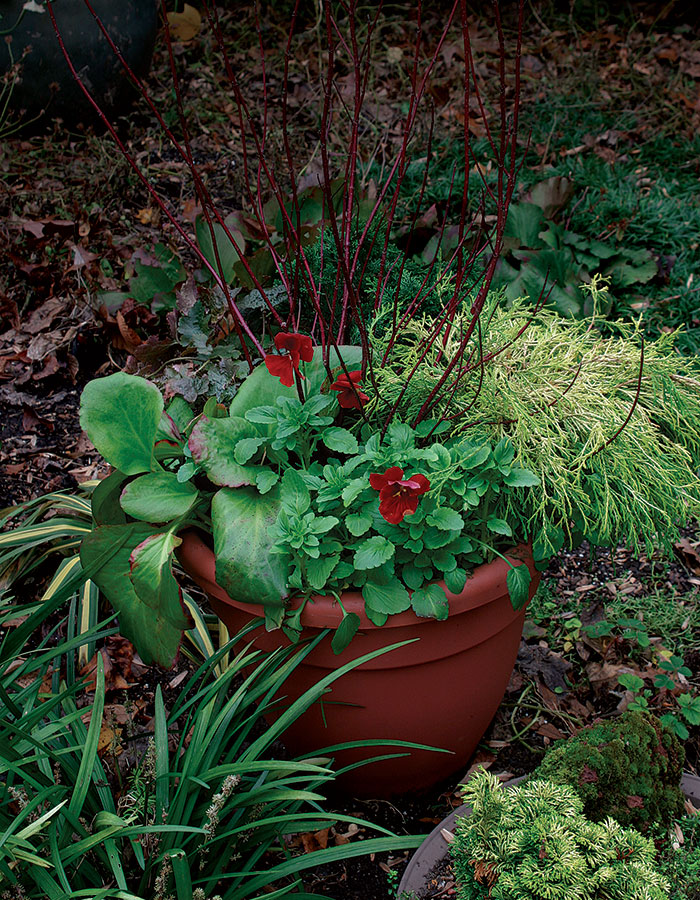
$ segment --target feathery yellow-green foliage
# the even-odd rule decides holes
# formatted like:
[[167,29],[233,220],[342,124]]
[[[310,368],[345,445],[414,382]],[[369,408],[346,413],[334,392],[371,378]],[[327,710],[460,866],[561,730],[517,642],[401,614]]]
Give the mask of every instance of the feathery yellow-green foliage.
[[[671,545],[679,525],[700,513],[700,481],[696,472],[700,453],[700,365],[674,351],[676,332],[644,343],[638,326],[622,323],[606,323],[613,336],[602,337],[591,320],[573,321],[545,309],[533,316],[532,307],[522,302],[506,310],[495,296],[481,317],[483,358],[505,347],[496,357],[463,376],[454,395],[432,411],[432,417],[464,414],[452,419],[455,431],[473,430],[496,441],[506,434],[514,444],[519,464],[539,475],[542,486],[517,493],[510,501],[525,533],[541,541],[542,555],[560,549],[559,525],[571,540],[577,532],[599,544],[625,542],[634,548]],[[380,335],[373,339],[375,394],[367,409],[379,420],[397,403],[402,420],[413,420],[454,354],[468,319],[457,319],[444,352],[438,340],[421,363],[418,347],[430,329],[431,320],[414,321],[406,327],[384,366],[377,365],[386,348]],[[467,349],[478,359],[478,338]],[[637,403],[642,344],[644,356],[641,383]],[[405,388],[410,371],[418,364],[418,369]]]

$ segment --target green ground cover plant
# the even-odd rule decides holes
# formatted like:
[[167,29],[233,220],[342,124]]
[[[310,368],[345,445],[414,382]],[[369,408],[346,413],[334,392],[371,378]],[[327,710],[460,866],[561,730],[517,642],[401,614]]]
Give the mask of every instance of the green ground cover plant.
[[39,604],[4,603],[0,625],[20,616],[21,625],[6,630],[0,649],[0,817],[0,896],[16,898],[154,900],[220,897],[224,900],[243,900],[274,884],[276,897],[307,898],[299,873],[321,863],[385,849],[416,845],[418,838],[394,838],[386,829],[376,828],[379,836],[357,845],[339,847],[295,857],[287,849],[281,836],[326,827],[336,821],[365,825],[352,816],[330,815],[323,810],[324,793],[335,776],[329,755],[300,760],[273,759],[271,745],[326,687],[321,683],[283,712],[274,725],[261,729],[262,716],[278,703],[286,677],[311,647],[264,656],[250,649],[245,631],[204,661],[193,673],[170,708],[166,709],[160,687],[155,692],[154,729],[141,735],[142,759],[119,788],[98,747],[105,703],[105,682],[102,655],[98,652],[93,704],[85,705],[84,682],[78,674],[78,650],[88,642],[98,645],[117,630],[109,618],[79,634],[74,601],[65,613],[65,601],[58,595]]
[[664,844],[659,856],[658,866],[660,872],[671,884],[669,900],[696,900],[700,893],[700,817],[695,814],[685,816],[677,821],[671,840],[665,839],[667,835],[658,835],[659,839],[664,840]]

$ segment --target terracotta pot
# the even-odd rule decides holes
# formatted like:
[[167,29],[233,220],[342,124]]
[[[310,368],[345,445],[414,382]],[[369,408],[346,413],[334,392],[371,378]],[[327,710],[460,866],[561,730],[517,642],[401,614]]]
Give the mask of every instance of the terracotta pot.
[[[428,887],[428,876],[435,866],[445,858],[448,852],[448,844],[443,834],[444,832],[453,833],[456,826],[456,820],[469,814],[470,808],[465,805],[454,811],[433,829],[416,851],[406,867],[397,891],[397,897],[410,896],[420,900],[424,895]],[[700,777],[685,773],[681,782],[681,788],[685,797],[693,803],[696,807],[700,807]],[[508,786],[514,786],[523,780],[523,776],[508,782]]]
[[[334,753],[340,765],[383,753],[408,752],[404,757],[366,765],[343,776],[340,784],[357,795],[379,797],[426,788],[464,768],[502,701],[518,650],[526,610],[514,611],[506,589],[507,563],[500,559],[476,569],[459,595],[448,593],[450,612],[449,621],[419,618],[411,610],[391,617],[381,629],[373,625],[365,613],[360,593],[343,594],[343,607],[361,618],[360,630],[342,655],[333,655],[329,638],[313,650],[285,683],[291,701],[340,665],[379,648],[407,640],[415,642],[381,656],[353,670],[337,682],[323,703],[313,707],[285,733],[283,740],[294,755],[309,753],[337,743],[374,738],[387,741],[387,747]],[[215,581],[215,555],[208,545],[195,533],[185,534],[178,555],[182,566],[209,595],[214,610],[233,634],[263,612],[262,607],[233,601]],[[333,597],[316,597],[306,605],[300,621],[309,637],[339,625],[343,613]],[[259,649],[270,650],[289,643],[281,631],[265,632],[262,626],[254,642]],[[529,548],[522,546],[509,551],[512,561],[525,560],[532,572],[531,598],[541,578],[533,565]],[[450,753],[391,748],[391,740],[403,740],[443,748]]]

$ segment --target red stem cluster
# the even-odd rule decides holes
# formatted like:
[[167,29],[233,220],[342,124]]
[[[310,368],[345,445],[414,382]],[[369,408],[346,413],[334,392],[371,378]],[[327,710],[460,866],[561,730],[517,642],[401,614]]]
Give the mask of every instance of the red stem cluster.
[[[273,97],[260,19],[256,13],[261,72],[262,103],[251,105],[227,49],[218,10],[213,0],[203,0],[204,16],[221,59],[234,105],[243,164],[245,207],[274,263],[275,272],[288,297],[289,309],[282,315],[227,224],[225,211],[216,207],[194,156],[172,38],[167,22],[166,0],[161,0],[165,37],[181,135],[176,138],[143,82],[133,73],[88,0],[84,0],[117,58],[191,175],[193,189],[210,233],[216,264],[211,265],[172,207],[158,193],[76,71],[61,38],[51,2],[48,10],[70,70],[152,199],[224,293],[243,352],[251,368],[265,353],[262,334],[256,333],[236,304],[236,293],[226,281],[217,246],[215,225],[221,229],[239,254],[243,268],[266,304],[268,316],[277,330],[298,331],[301,321],[310,322],[314,341],[322,346],[327,366],[330,349],[346,342],[351,330],[357,333],[363,349],[362,377],[375,382],[370,351],[370,325],[377,310],[393,304],[387,351],[374,365],[392,365],[392,354],[400,352],[401,336],[433,290],[448,278],[450,287],[446,301],[418,346],[418,359],[383,427],[395,414],[414,375],[437,346],[446,349],[455,321],[475,287],[479,286],[454,353],[442,360],[442,376],[425,398],[414,424],[428,417],[454,395],[465,376],[489,363],[504,347],[484,357],[480,319],[502,247],[506,218],[518,175],[517,146],[523,0],[519,4],[519,24],[514,50],[509,60],[498,0],[491,4],[499,51],[499,95],[493,120],[480,91],[470,36],[466,0],[455,0],[437,40],[427,49],[421,1],[414,6],[415,38],[406,75],[409,85],[399,147],[376,189],[375,201],[360,212],[359,173],[367,158],[362,145],[368,93],[376,49],[375,34],[382,21],[382,0],[370,13],[355,0],[323,2],[322,32],[325,46],[318,137],[322,177],[317,178],[324,206],[318,230],[322,272],[314,277],[305,242],[300,181],[304,168],[295,157],[289,113],[289,74],[300,4],[297,0],[289,23],[280,98]],[[443,238],[453,206],[458,244],[438,272],[436,253],[415,296],[399,305],[399,296],[386,297],[389,279],[398,272],[400,283],[409,254],[390,264],[389,254],[398,220],[402,189],[415,148],[416,129],[422,109],[429,124],[426,165],[410,228],[414,227],[421,213],[432,159],[434,112],[430,105],[429,86],[447,40],[458,28],[463,55],[463,188],[460,198],[453,198],[456,171],[452,172],[449,208],[439,227]],[[484,196],[473,212],[468,183],[471,161],[470,113],[474,102],[480,113],[497,174],[494,189],[483,179],[483,191],[496,207],[495,223],[486,225]],[[268,149],[274,125],[272,111],[279,99],[283,164],[273,163]],[[338,259],[332,296],[324,296],[320,284],[329,245]],[[379,275],[370,304],[365,279],[367,260],[375,247],[380,251]],[[342,64],[349,73],[352,90],[344,96],[339,89],[338,73]],[[269,221],[271,197],[283,225],[279,235]],[[341,155],[336,148],[338,125],[345,129]]]

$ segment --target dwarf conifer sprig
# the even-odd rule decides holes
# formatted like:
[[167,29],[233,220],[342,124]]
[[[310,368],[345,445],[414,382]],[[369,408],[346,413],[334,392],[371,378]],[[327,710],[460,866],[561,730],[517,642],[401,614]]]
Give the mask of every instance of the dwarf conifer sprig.
[[471,814],[459,820],[451,848],[458,885],[458,900],[625,900],[666,900],[670,886],[654,867],[654,844],[632,829],[625,829],[611,818],[600,824],[591,822],[582,815],[582,801],[567,787],[540,780],[527,782],[511,790],[503,789],[497,778],[482,770],[463,789],[464,801],[471,805]]

